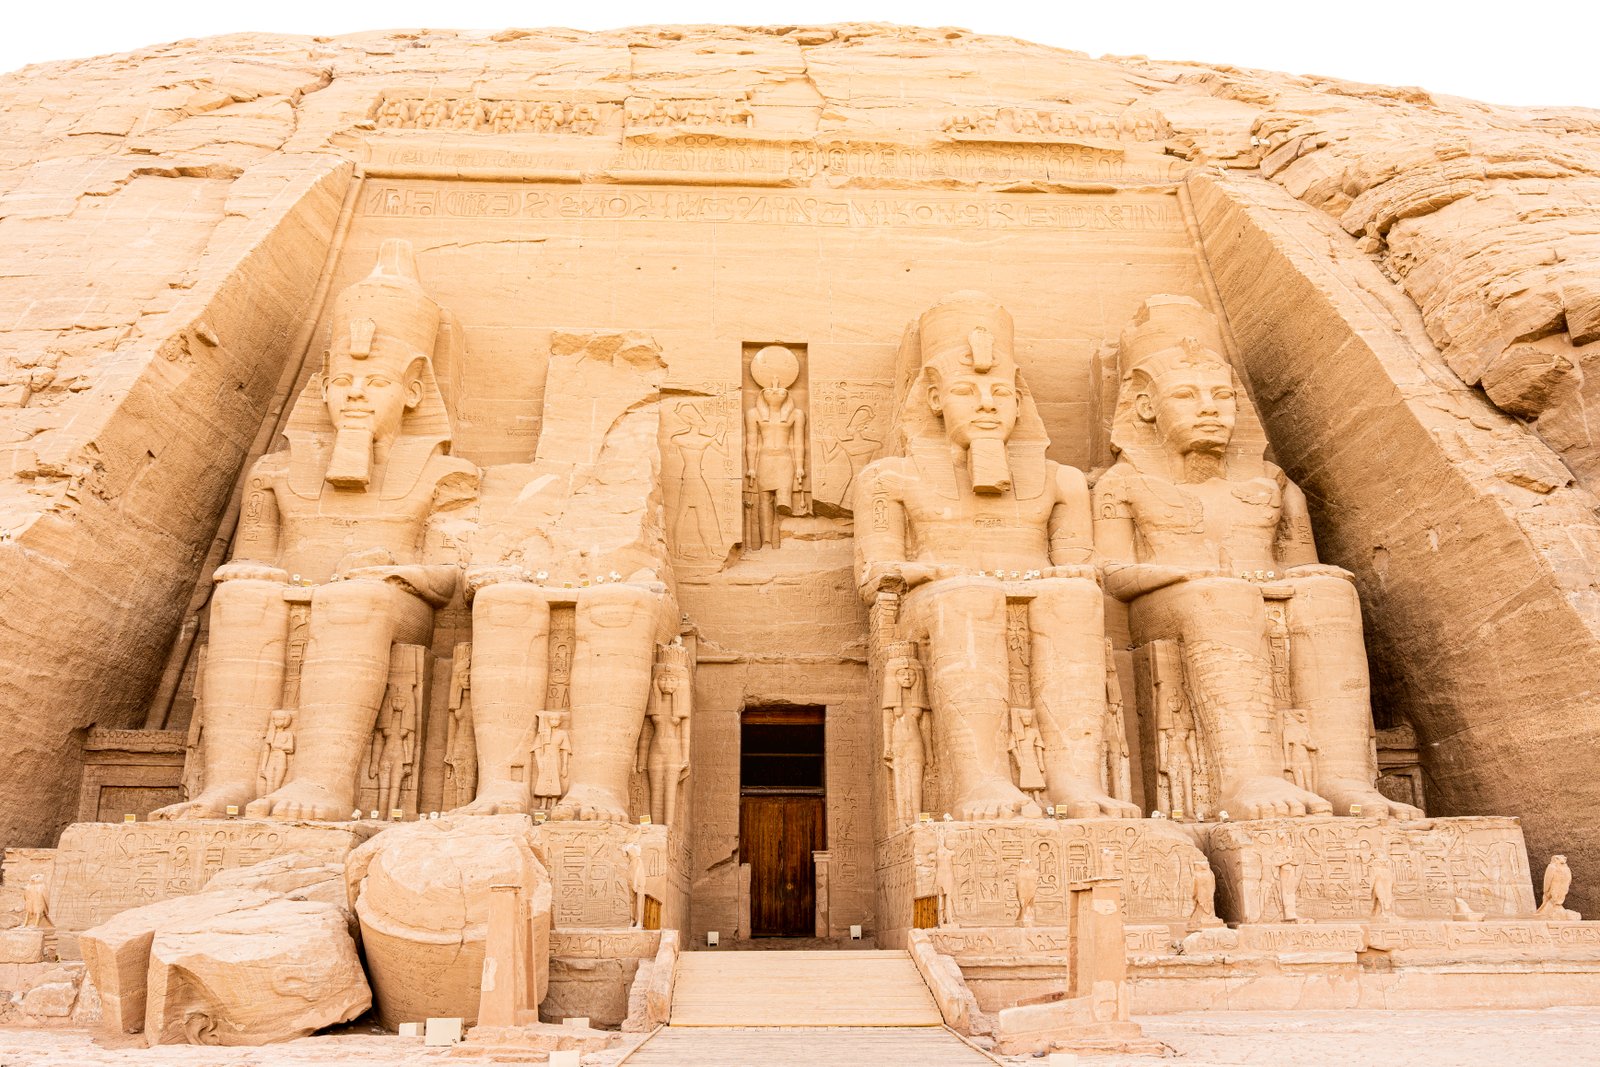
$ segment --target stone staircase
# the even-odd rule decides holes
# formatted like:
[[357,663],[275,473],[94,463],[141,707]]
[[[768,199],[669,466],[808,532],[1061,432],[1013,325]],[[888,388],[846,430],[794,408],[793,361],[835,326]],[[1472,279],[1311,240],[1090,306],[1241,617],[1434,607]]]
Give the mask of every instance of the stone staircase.
[[708,950],[683,953],[679,958],[670,1017],[671,1027],[941,1027],[941,1012],[907,952],[883,950],[840,951],[732,952]]

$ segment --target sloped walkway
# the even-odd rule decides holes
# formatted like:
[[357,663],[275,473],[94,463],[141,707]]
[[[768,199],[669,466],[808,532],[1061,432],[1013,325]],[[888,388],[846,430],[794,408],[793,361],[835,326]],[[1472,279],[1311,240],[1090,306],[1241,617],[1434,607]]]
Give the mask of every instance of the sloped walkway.
[[798,1064],[807,1067],[990,1067],[999,1062],[967,1045],[942,1027],[667,1027],[657,1032],[621,1063],[621,1067],[781,1067]]
[[942,1019],[931,994],[907,952],[886,950],[824,951],[775,952],[686,951],[679,960],[670,1019],[670,1027],[942,1027]]

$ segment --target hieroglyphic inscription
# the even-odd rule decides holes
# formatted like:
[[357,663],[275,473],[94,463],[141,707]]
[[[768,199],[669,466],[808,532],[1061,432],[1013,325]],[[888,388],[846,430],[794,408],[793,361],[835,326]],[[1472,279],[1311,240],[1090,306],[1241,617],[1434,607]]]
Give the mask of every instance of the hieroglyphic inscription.
[[754,116],[748,104],[748,92],[742,92],[731,96],[662,97],[630,96],[623,105],[629,127],[720,126],[750,127],[754,125]]
[[550,614],[550,625],[548,669],[545,710],[566,709],[570,707],[571,668],[575,651],[575,606],[571,604],[558,604],[552,606]]
[[608,959],[651,958],[658,952],[661,934],[660,930],[627,930],[599,932],[565,932],[553,931],[550,936],[550,956],[571,959]]
[[1208,849],[1218,881],[1219,915],[1231,922],[1275,922],[1283,919],[1280,869],[1291,863],[1299,866],[1295,897],[1298,917],[1318,921],[1363,921],[1374,917],[1373,872],[1381,864],[1393,871],[1394,915],[1411,919],[1447,919],[1453,916],[1458,895],[1473,909],[1495,918],[1530,915],[1535,902],[1520,827],[1510,819],[1469,818],[1400,823],[1326,817],[1219,824],[1208,827]]
[[670,870],[666,828],[594,823],[545,823],[534,828],[549,864],[553,887],[553,925],[558,929],[630,928],[634,914],[630,859],[623,846],[636,842],[641,845],[648,892],[663,900],[675,886],[681,890],[682,870]]
[[1029,602],[1024,600],[1008,600],[1006,606],[1006,639],[1008,655],[1009,693],[1010,705],[1015,708],[1033,708],[1033,695],[1031,685],[1032,653],[1032,639],[1029,627]]
[[620,108],[616,102],[590,100],[489,98],[473,95],[385,94],[373,102],[368,116],[376,128],[386,130],[447,130],[472,133],[533,133],[588,134],[596,132]]
[[877,380],[823,380],[812,383],[811,410],[813,425],[814,503],[848,515],[856,477],[863,468],[881,455],[889,434],[892,382]]
[[971,931],[946,928],[927,929],[927,935],[936,952],[956,958],[959,963],[964,956],[982,955],[992,956],[1063,955],[1071,951],[1072,939],[1070,929],[1063,927],[1006,928],[1002,927]]
[[60,839],[49,911],[58,929],[80,931],[95,926],[123,910],[200,891],[217,871],[248,866],[288,853],[303,853],[319,862],[340,863],[361,838],[349,829],[286,824],[262,819],[128,824],[78,823],[68,827]]
[[[1017,918],[1015,875],[1024,857],[1032,859],[1040,875],[1034,908],[1039,926],[1058,926],[1067,923],[1067,885],[1107,876],[1124,879],[1126,911],[1136,922],[1186,922],[1192,909],[1194,866],[1205,858],[1181,829],[1146,820],[1024,820],[1003,824],[941,823],[913,825],[890,838],[911,837],[916,871],[911,896],[934,895],[936,845],[941,836],[952,852],[955,876],[954,917],[957,926],[1012,926]],[[880,881],[884,878],[885,851],[880,849]],[[909,916],[909,899],[896,910]]]
[[941,125],[944,131],[954,133],[1009,133],[1027,136],[1079,136],[1107,140],[1153,141],[1171,136],[1171,126],[1160,113],[1148,108],[1130,108],[1118,114],[1084,111],[1068,112],[1013,106],[1003,106],[959,110],[950,114]]
[[495,184],[393,183],[373,182],[362,202],[367,216],[587,220],[666,221],[822,226],[846,228],[949,228],[987,230],[1033,229],[1129,233],[1182,230],[1184,224],[1176,201],[1164,196],[1082,198],[1044,195],[980,198],[948,194],[871,194],[596,187],[528,188]]

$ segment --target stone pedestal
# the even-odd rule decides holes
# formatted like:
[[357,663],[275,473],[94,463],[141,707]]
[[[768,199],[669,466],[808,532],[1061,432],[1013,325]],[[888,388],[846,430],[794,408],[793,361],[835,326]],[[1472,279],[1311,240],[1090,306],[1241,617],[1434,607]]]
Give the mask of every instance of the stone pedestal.
[[1449,920],[1456,912],[1456,897],[1491,920],[1532,916],[1535,905],[1522,829],[1516,818],[1446,818],[1401,822],[1326,817],[1201,824],[1193,827],[1217,875],[1219,915],[1231,923],[1382,921],[1386,919]]
[[1131,923],[1188,923],[1195,911],[1195,867],[1207,863],[1187,827],[1162,820],[1127,819],[1079,820],[1024,819],[999,822],[925,822],[899,830],[880,843],[877,863],[879,946],[902,944],[905,929],[928,925],[936,910],[916,903],[938,897],[939,850],[947,849],[953,880],[952,907],[941,928],[1019,926],[1016,875],[1025,857],[1031,859],[1039,872],[1033,919],[1038,928],[1061,927],[1067,924],[1067,885],[1112,877],[1123,881],[1123,912]]

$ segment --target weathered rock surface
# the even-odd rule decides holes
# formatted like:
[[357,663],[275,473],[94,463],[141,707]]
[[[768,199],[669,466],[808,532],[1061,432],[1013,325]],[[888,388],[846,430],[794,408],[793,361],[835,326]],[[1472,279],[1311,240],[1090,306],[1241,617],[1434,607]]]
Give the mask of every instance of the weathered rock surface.
[[342,908],[318,901],[278,899],[199,920],[174,922],[159,929],[151,945],[144,1033],[149,1044],[259,1045],[308,1035],[320,1029],[356,1018],[371,1006],[371,994]]
[[490,888],[497,885],[520,885],[530,905],[533,929],[532,966],[539,970],[538,988],[544,989],[548,970],[551,893],[549,877],[534,848],[532,821],[528,816],[506,816],[462,816],[403,825],[384,831],[353,853],[347,864],[347,883],[352,906],[359,920],[364,952],[380,1019],[387,1028],[435,1017],[458,1017],[472,1022],[477,1016],[488,923]]

